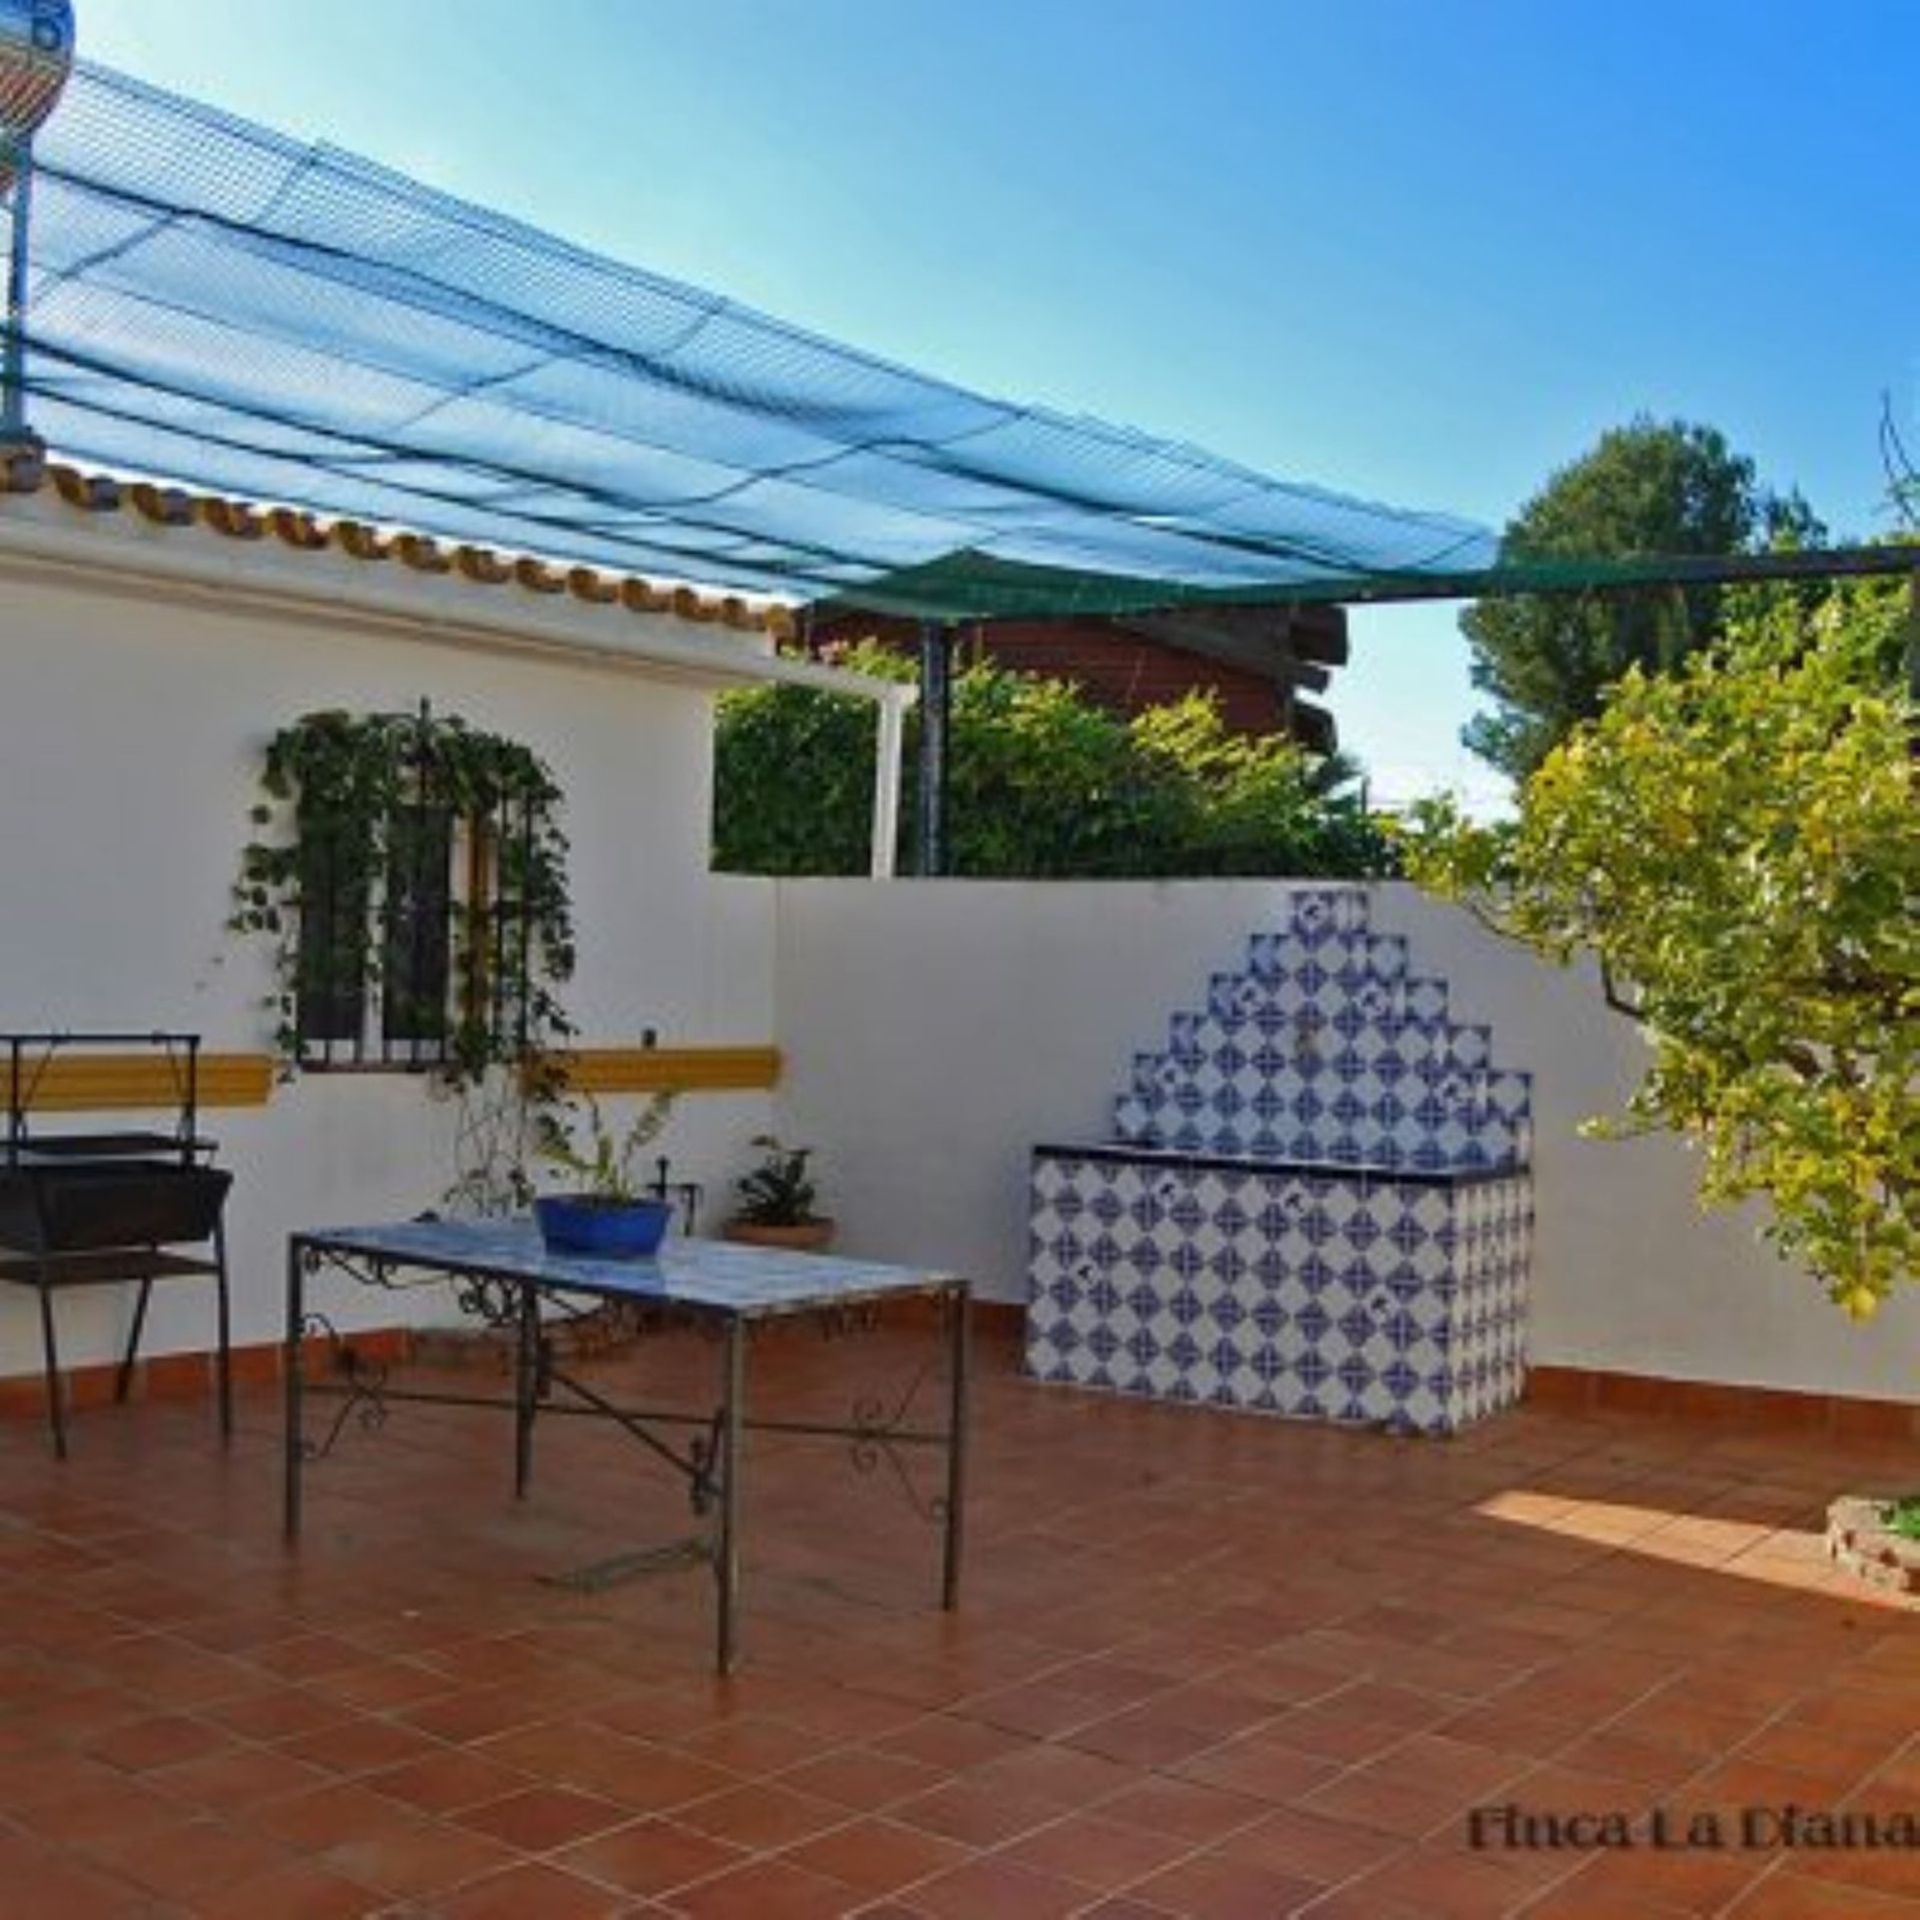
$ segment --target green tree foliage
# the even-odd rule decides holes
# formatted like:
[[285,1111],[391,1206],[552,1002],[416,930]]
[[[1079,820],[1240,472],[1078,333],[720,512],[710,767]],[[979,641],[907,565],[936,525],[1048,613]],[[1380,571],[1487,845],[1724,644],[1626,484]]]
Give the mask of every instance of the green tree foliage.
[[[949,841],[952,872],[970,877],[1360,876],[1389,870],[1391,848],[1362,805],[1349,763],[1316,758],[1282,737],[1243,737],[1226,729],[1216,701],[1197,694],[1127,721],[1086,699],[1068,682],[1031,678],[980,662],[955,677],[949,760]],[[796,688],[769,686],[723,696],[717,734],[715,865],[725,870],[787,875],[864,873],[868,867],[876,731],[869,703]],[[851,648],[843,664],[904,682],[914,679],[913,664],[875,644]],[[911,871],[908,847],[914,803],[916,716],[909,720],[900,867]]]
[[[1817,544],[1825,533],[1799,496],[1777,497],[1758,484],[1754,464],[1708,427],[1643,419],[1605,434],[1589,453],[1557,473],[1504,530],[1502,558],[1512,563],[1654,555],[1725,556],[1772,546]],[[1664,672],[1713,638],[1722,618],[1722,594],[1712,587],[1645,589],[1589,595],[1520,596],[1479,601],[1460,617],[1473,652],[1472,683],[1492,697],[1493,708],[1472,718],[1461,737],[1470,749],[1516,779],[1530,774],[1574,724],[1598,715],[1608,688],[1630,668]]]
[[1905,691],[1905,589],[1878,584],[1842,588],[1811,610],[1789,595],[1746,593],[1724,644],[1659,677],[1632,666],[1600,719],[1575,731],[1524,786],[1518,820],[1489,828],[1466,823],[1448,803],[1427,804],[1405,828],[1408,869],[1418,882],[1473,905],[1496,926],[1555,959],[1597,953],[1611,1000],[1642,1023],[1653,1057],[1625,1125],[1679,1129],[1703,1149],[1702,1197],[1713,1203],[1770,1195],[1777,1245],[1809,1266],[1850,1314],[1868,1316],[1899,1280],[1920,1278],[1920,768],[1914,756],[1920,709]]

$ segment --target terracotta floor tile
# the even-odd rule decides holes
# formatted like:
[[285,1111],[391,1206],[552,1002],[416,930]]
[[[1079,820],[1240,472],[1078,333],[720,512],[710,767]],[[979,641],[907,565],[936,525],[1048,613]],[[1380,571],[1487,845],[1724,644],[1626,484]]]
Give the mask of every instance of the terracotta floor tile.
[[9,1920],[131,1920],[147,1899],[127,1880],[73,1857],[9,1837],[0,1837],[0,1888]]
[[1138,1769],[1064,1745],[1036,1743],[972,1771],[972,1783],[988,1788],[1030,1795],[1038,1802],[1063,1810],[1089,1806],[1134,1783]]
[[[204,1408],[157,1402],[89,1410],[89,1445],[61,1468],[35,1449],[1,1449],[0,1912],[9,1920],[192,1920],[193,1914],[430,1920],[653,1912],[799,1920],[866,1907],[874,1920],[1015,1920],[1023,1912],[1205,1920],[1310,1901],[1314,1920],[1437,1920],[1514,1905],[1533,1920],[1734,1913],[1911,1914],[1910,1859],[1893,1853],[1471,1854],[1464,1843],[1471,1805],[1626,1810],[1755,1796],[1827,1805],[1920,1795],[1920,1608],[1887,1608],[1821,1560],[1816,1525],[1827,1499],[1868,1473],[1906,1471],[1905,1453],[1729,1424],[1525,1408],[1432,1450],[1360,1433],[1054,1393],[1020,1377],[1013,1345],[981,1343],[968,1581],[957,1615],[931,1607],[929,1535],[801,1441],[757,1446],[742,1670],[710,1674],[711,1584],[698,1570],[573,1595],[539,1578],[684,1525],[684,1495],[612,1431],[546,1422],[532,1498],[510,1499],[498,1421],[410,1407],[309,1474],[309,1537],[288,1556],[275,1530],[276,1401],[248,1385],[233,1448],[209,1447]],[[865,1343],[770,1336],[755,1354],[757,1404],[800,1420],[839,1416],[873,1364],[911,1378],[925,1343],[884,1333]],[[674,1400],[714,1356],[674,1333],[588,1363],[617,1397]]]
[[469,1807],[450,1817],[458,1825],[525,1852],[546,1852],[584,1840],[594,1834],[625,1824],[633,1817],[622,1805],[571,1788],[535,1785]]
[[[1344,1890],[1349,1898],[1378,1901],[1384,1908],[1404,1904],[1439,1920],[1490,1920],[1530,1910],[1541,1889],[1508,1870],[1500,1857],[1477,1857],[1454,1851],[1426,1848],[1400,1854],[1351,1882]],[[1574,1861],[1556,1863],[1570,1870]]]
[[1305,1753],[1297,1748],[1257,1735],[1218,1746],[1166,1769],[1182,1778],[1226,1789],[1257,1799],[1278,1803],[1290,1802],[1337,1778],[1343,1770],[1342,1763]]
[[1195,1856],[1144,1880],[1133,1891],[1138,1898],[1177,1914],[1195,1916],[1197,1920],[1275,1920],[1279,1916],[1298,1913],[1326,1894],[1326,1888],[1319,1883],[1215,1852]]
[[667,1910],[701,1920],[833,1920],[867,1903],[871,1895],[775,1859],[761,1859],[720,1874],[667,1897]]
[[1442,1832],[1458,1824],[1466,1801],[1461,1795],[1440,1789],[1427,1777],[1404,1779],[1385,1766],[1353,1770],[1300,1798],[1301,1809],[1352,1824],[1376,1828],[1411,1842]]
[[915,1912],[950,1920],[1060,1920],[1087,1904],[1087,1888],[1077,1883],[1030,1870],[999,1856],[971,1861],[913,1887],[908,1899]]
[[994,1761],[1021,1749],[1022,1739],[1005,1731],[954,1715],[940,1714],[926,1716],[909,1726],[872,1743],[877,1751],[956,1773]]
[[157,1715],[129,1721],[108,1730],[83,1743],[83,1750],[97,1760],[129,1772],[142,1772],[208,1756],[234,1747],[234,1737],[224,1729],[182,1715]]
[[1064,1817],[999,1850],[996,1857],[1100,1891],[1130,1886],[1192,1850],[1186,1840],[1136,1825],[1124,1825],[1091,1813]]
[[183,1804],[149,1779],[129,1779],[74,1788],[56,1799],[28,1808],[5,1809],[37,1841],[70,1846],[176,1825],[183,1816]]
[[398,1896],[420,1898],[437,1895],[517,1863],[519,1857],[512,1848],[495,1839],[439,1821],[422,1819],[415,1826],[366,1833],[341,1841],[318,1856],[322,1864],[343,1875]]
[[1199,1845],[1214,1843],[1227,1834],[1251,1826],[1270,1810],[1265,1803],[1248,1796],[1170,1777],[1148,1777],[1098,1804],[1096,1810],[1102,1818],[1124,1824],[1131,1823]]
[[848,1746],[782,1773],[780,1782],[791,1789],[853,1809],[879,1810],[945,1782],[943,1772],[924,1763],[866,1748]]
[[1213,1850],[1223,1855],[1331,1887],[1343,1884],[1403,1850],[1403,1842],[1382,1830],[1298,1808],[1281,1808],[1268,1811],[1257,1822],[1216,1842]]
[[1789,1868],[1767,1876],[1725,1909],[1728,1920],[1912,1920],[1920,1911],[1920,1889],[1907,1898],[1817,1878]]
[[820,1756],[822,1743],[818,1733],[772,1718],[731,1720],[700,1733],[684,1736],[672,1744],[684,1753],[737,1775],[775,1774]]
[[606,1920],[630,1905],[624,1895],[544,1863],[528,1863],[486,1876],[437,1899],[430,1910],[434,1920]]
[[1731,1849],[1609,1851],[1586,1867],[1579,1876],[1579,1884],[1609,1896],[1632,1894],[1687,1913],[1718,1914],[1778,1863],[1766,1855]]
[[890,1808],[891,1818],[970,1847],[987,1848],[1008,1842],[1055,1817],[1055,1810],[1025,1792],[979,1785],[962,1779],[902,1801]]
[[410,1808],[358,1784],[341,1782],[269,1801],[250,1810],[246,1816],[251,1827],[265,1833],[289,1848],[319,1855],[337,1844],[371,1835],[409,1830],[420,1817]]
[[203,1717],[252,1741],[274,1741],[312,1734],[341,1725],[353,1717],[351,1711],[296,1686],[279,1685],[267,1690],[253,1692],[228,1702],[214,1702],[204,1710]]
[[873,1896],[886,1894],[957,1866],[970,1855],[962,1845],[899,1822],[868,1818],[850,1821],[791,1848],[782,1856],[788,1863]]
[[440,1750],[438,1743],[415,1731],[384,1718],[361,1715],[335,1725],[279,1742],[279,1751],[299,1761],[341,1775],[354,1776],[382,1770]]
[[316,1920],[360,1920],[366,1916],[393,1912],[393,1903],[387,1893],[344,1878],[310,1862],[300,1861],[252,1878],[236,1886],[196,1896],[191,1909],[195,1920]]
[[528,1776],[513,1768],[497,1764],[466,1748],[436,1751],[419,1758],[363,1776],[360,1785],[425,1813],[445,1815],[501,1798],[530,1784]]
[[659,1896],[745,1863],[749,1855],[742,1849],[667,1819],[644,1819],[593,1837],[554,1856],[554,1863],[586,1878],[602,1882],[638,1896]]
[[199,1759],[155,1769],[144,1776],[149,1784],[173,1798],[217,1814],[232,1814],[267,1800],[277,1799],[327,1784],[334,1776],[271,1747],[229,1745]]
[[771,1850],[790,1846],[847,1820],[846,1808],[834,1802],[797,1792],[777,1783],[768,1782],[740,1787],[679,1807],[674,1816],[679,1822],[725,1842],[756,1850]]
[[1065,1737],[1075,1748],[1126,1764],[1149,1769],[1170,1768],[1219,1745],[1222,1737],[1210,1731],[1197,1729],[1150,1706],[1129,1709],[1074,1730]]
[[166,1900],[188,1900],[261,1874],[288,1861],[286,1846],[262,1835],[209,1818],[200,1818],[161,1828],[88,1843],[87,1849],[98,1863]]

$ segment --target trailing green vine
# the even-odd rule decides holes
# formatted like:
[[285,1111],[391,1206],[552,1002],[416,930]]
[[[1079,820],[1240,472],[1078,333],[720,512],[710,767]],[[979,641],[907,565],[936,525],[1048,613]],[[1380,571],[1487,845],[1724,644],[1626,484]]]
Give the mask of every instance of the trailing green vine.
[[[287,1077],[309,1064],[301,1026],[302,995],[377,989],[387,971],[387,933],[378,904],[393,875],[451,854],[448,821],[483,841],[481,861],[492,904],[454,897],[449,906],[451,979],[444,1006],[423,1010],[435,1072],[454,1090],[475,1090],[497,1068],[538,1080],[554,1053],[575,1031],[559,994],[575,967],[575,945],[560,788],[543,760],[524,745],[423,710],[415,715],[312,712],[282,729],[267,743],[228,929],[272,941],[276,980],[266,1002],[273,1020],[273,1043]],[[314,972],[316,943],[301,941],[302,915],[321,907],[303,896],[321,856],[325,863],[330,938],[324,943],[325,975]],[[424,855],[425,834],[441,835]]]

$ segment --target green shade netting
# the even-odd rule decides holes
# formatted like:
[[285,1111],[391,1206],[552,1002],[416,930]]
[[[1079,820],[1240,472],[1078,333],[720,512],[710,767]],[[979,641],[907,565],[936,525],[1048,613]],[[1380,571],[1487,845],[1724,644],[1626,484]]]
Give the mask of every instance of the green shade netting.
[[39,142],[31,237],[29,411],[33,427],[66,456],[225,493],[606,566],[934,617],[1117,611],[1200,599],[1352,598],[1358,589],[1474,573],[1494,561],[1493,537],[1471,524],[1272,479],[1191,448],[1091,420],[995,401],[826,341],[716,297],[598,256],[334,149],[307,145],[99,67],[82,66]]

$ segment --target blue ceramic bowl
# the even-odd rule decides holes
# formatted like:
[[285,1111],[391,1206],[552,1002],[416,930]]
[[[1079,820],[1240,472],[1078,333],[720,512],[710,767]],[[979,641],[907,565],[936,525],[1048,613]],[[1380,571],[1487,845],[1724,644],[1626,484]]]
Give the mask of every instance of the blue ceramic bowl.
[[650,1199],[624,1203],[610,1203],[582,1196],[555,1195],[536,1198],[533,1209],[544,1243],[551,1252],[587,1257],[632,1259],[654,1255],[665,1236],[674,1211],[669,1203]]

